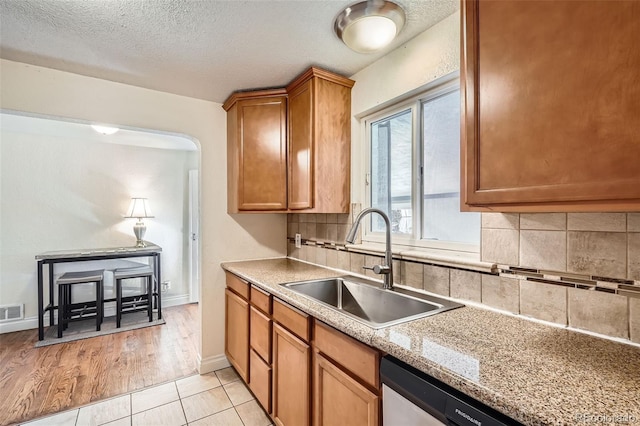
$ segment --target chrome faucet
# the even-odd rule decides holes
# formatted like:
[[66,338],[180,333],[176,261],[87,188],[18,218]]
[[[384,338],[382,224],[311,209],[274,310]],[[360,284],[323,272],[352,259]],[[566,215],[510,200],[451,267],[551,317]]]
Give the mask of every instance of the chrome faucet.
[[357,215],[351,228],[346,237],[346,242],[352,244],[355,242],[357,232],[361,221],[364,216],[369,213],[377,213],[384,219],[386,226],[386,238],[385,261],[386,265],[376,265],[372,267],[364,267],[362,268],[372,270],[374,273],[384,275],[384,280],[383,289],[393,289],[393,267],[391,245],[391,227],[389,219],[384,211],[374,208],[366,208]]

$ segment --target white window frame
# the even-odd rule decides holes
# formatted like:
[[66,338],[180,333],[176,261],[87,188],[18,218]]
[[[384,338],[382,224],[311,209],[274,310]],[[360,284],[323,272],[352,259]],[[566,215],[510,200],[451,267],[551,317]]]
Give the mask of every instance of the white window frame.
[[[479,245],[467,243],[421,239],[423,214],[423,182],[421,173],[423,160],[423,144],[421,140],[423,132],[422,113],[422,103],[460,89],[459,78],[459,73],[455,72],[400,97],[396,98],[360,115],[363,152],[362,156],[365,175],[362,187],[362,198],[366,207],[371,206],[370,180],[371,162],[371,124],[380,120],[410,109],[412,117],[412,200],[413,230],[412,235],[392,234],[392,241],[394,246],[403,246],[409,248],[419,248],[445,250],[470,253],[480,253]],[[362,238],[363,242],[384,243],[386,239],[383,232],[371,232],[371,214],[365,218]]]

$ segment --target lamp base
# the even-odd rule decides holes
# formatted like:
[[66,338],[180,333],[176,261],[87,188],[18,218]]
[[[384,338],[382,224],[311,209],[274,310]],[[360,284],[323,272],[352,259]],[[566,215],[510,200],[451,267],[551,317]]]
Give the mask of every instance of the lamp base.
[[147,246],[145,242],[144,243],[143,238],[146,232],[146,227],[142,221],[140,219],[133,228],[136,239],[137,239],[135,247],[145,247]]

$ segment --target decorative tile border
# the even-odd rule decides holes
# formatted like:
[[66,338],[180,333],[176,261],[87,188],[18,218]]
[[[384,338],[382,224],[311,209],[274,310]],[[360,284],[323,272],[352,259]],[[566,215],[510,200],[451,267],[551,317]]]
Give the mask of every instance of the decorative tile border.
[[568,287],[586,290],[606,292],[606,293],[617,294],[633,297],[640,298],[640,283],[630,280],[590,275],[564,274],[555,272],[549,272],[534,269],[517,267],[501,267],[499,274],[518,279]]

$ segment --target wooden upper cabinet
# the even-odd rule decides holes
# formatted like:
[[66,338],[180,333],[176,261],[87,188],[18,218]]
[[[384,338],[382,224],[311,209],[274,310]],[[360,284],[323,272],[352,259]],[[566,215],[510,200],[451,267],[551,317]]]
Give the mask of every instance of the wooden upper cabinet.
[[350,201],[351,107],[351,91],[354,81],[318,68],[311,68],[291,83],[287,88],[233,93],[222,107],[227,111],[228,177],[228,212],[281,212],[290,211],[316,213],[348,213]]
[[318,68],[311,68],[286,87],[289,96],[288,125],[289,133],[288,206],[290,210],[305,210],[302,212],[331,213],[349,213],[350,193],[351,113],[351,91],[354,81]]
[[289,158],[288,205],[290,209],[309,209],[313,207],[314,196],[313,157],[313,86],[314,80],[308,80],[289,93],[288,125],[289,133]]
[[640,210],[640,46],[640,1],[487,1],[467,0],[462,3],[462,172],[463,205],[472,210],[521,211]]
[[231,96],[223,106],[227,112],[228,186],[228,213],[235,213],[242,211],[283,211],[287,210],[286,188],[287,170],[286,155],[286,91],[280,90],[272,90],[238,93]]

